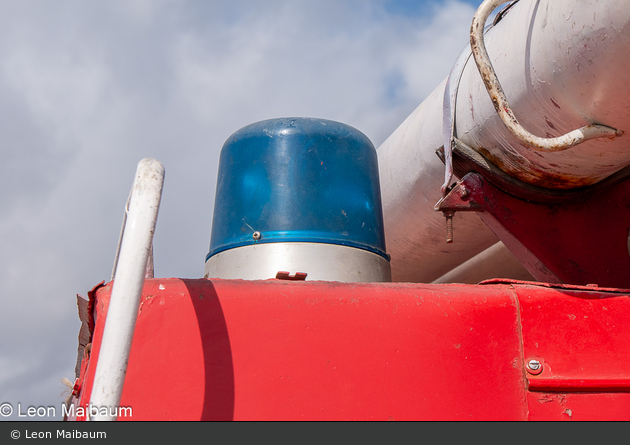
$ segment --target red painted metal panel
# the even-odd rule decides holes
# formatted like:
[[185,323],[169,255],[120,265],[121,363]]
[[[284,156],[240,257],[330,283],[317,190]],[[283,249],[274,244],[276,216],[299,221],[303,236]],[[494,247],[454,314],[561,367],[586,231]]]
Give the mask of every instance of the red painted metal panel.
[[630,390],[630,321],[630,299],[627,293],[607,293],[583,290],[572,290],[565,288],[550,289],[531,285],[514,286],[520,301],[524,352],[526,361],[533,358],[543,362],[543,372],[536,376],[529,376],[530,389],[550,390],[554,386],[559,390],[569,391],[574,384],[574,391],[601,391],[625,388]]
[[526,361],[537,358],[543,365],[542,373],[528,376],[529,385],[528,402],[530,420],[630,420],[630,326],[630,299],[625,292],[602,292],[596,288],[587,288],[572,289],[568,286],[561,286],[555,289],[531,285],[514,285],[520,304],[524,356]]
[[[530,283],[499,283],[483,285],[347,284],[324,282],[151,279],[145,285],[121,405],[133,407],[133,420],[585,420],[630,420],[630,341],[630,300],[628,293],[592,288]],[[110,283],[91,294],[95,315],[94,333],[90,361],[81,378],[81,405],[88,404],[111,287]],[[544,370],[538,375],[527,374],[525,364],[532,359],[540,360]]]
[[527,396],[529,411],[528,420],[538,421],[628,421],[630,417],[630,393],[551,393],[529,392]]
[[612,185],[562,203],[536,203],[517,198],[497,188],[477,173],[470,173],[464,177],[440,205],[440,209],[458,211],[476,211],[482,219],[537,280],[585,285],[593,283],[609,287],[630,287],[630,257],[628,253],[628,235],[630,228],[630,181]]
[[[134,420],[198,419],[279,420],[515,420],[526,419],[525,387],[518,329],[516,300],[509,288],[454,285],[348,284],[321,282],[245,281],[154,279],[145,284],[121,405],[133,407]],[[97,292],[97,318],[91,358],[81,403],[88,401],[110,287],[106,286]]]

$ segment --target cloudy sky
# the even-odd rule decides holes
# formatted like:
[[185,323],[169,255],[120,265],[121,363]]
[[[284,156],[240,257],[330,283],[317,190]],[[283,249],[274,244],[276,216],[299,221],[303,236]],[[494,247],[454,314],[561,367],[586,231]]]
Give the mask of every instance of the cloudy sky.
[[217,165],[221,146],[231,133],[250,123],[276,117],[303,116],[339,120],[364,132],[377,148],[447,75],[456,57],[466,43],[471,19],[481,0],[244,0],[234,1],[178,0],[55,0],[0,0],[0,402],[18,406],[59,406],[68,393],[61,379],[73,380],[79,327],[75,294],[84,294],[97,283],[110,277],[124,206],[139,159],[153,157],[165,164],[166,178],[154,242],[156,277],[201,278],[209,244]]

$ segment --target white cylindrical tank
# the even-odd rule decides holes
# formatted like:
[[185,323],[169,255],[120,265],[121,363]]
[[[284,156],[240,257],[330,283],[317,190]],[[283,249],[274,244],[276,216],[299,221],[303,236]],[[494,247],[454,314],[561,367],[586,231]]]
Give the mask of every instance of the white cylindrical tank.
[[502,242],[499,242],[468,260],[439,278],[433,281],[434,284],[449,283],[453,283],[476,284],[484,280],[492,278],[507,278],[528,281],[535,281],[534,277],[530,274],[514,255],[509,251]]
[[442,101],[445,82],[443,82],[403,123],[378,149],[380,181],[386,242],[391,261],[392,281],[415,282],[431,282],[498,241],[497,237],[487,227],[475,213],[458,212],[454,218],[454,242],[447,245],[445,217],[432,209],[441,196],[440,188],[444,178],[444,165],[434,152],[441,145]]
[[[630,121],[630,6],[627,0],[521,0],[485,35],[486,46],[495,71],[516,116],[526,130],[540,137],[556,137],[588,124],[601,124],[628,132]],[[474,213],[456,213],[454,220],[454,243],[445,243],[445,224],[443,215],[432,209],[440,198],[445,166],[434,153],[444,143],[442,137],[443,82],[378,149],[386,237],[394,281],[431,282],[496,242],[497,238]],[[629,136],[594,139],[560,152],[546,153],[521,144],[507,129],[496,113],[472,56],[463,69],[457,95],[456,118],[456,137],[488,158],[505,172],[522,181],[545,188],[568,189],[594,184],[630,164]]]

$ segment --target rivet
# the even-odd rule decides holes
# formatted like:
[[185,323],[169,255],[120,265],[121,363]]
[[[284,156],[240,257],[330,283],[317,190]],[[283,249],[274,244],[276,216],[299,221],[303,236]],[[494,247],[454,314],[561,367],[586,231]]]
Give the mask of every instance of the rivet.
[[526,367],[528,372],[533,375],[537,375],[541,373],[543,369],[542,363],[539,360],[533,359],[528,362]]
[[254,240],[258,240],[261,239],[261,233],[257,231],[255,231],[252,236]]

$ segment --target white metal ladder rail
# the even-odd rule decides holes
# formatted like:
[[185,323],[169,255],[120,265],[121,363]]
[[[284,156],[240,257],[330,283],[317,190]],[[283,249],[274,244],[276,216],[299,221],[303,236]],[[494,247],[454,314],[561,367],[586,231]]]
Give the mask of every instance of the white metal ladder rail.
[[145,158],[139,162],[130,195],[127,204],[112,276],[114,280],[98,359],[87,417],[91,420],[111,421],[116,420],[125,379],[127,367],[145,276],[152,273],[152,243],[161,198],[164,176],[164,167],[155,159]]

